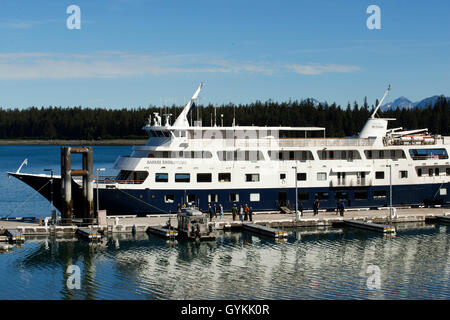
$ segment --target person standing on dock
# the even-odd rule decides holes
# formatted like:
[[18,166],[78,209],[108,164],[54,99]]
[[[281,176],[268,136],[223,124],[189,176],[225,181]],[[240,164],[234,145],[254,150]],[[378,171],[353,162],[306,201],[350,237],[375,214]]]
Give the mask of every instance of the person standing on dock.
[[251,223],[252,221],[252,219],[253,211],[251,206],[249,209],[249,219]]
[[319,203],[318,199],[316,198],[313,203],[313,208],[314,216],[317,215],[318,215]]
[[179,202],[177,208],[177,213],[180,213],[181,211],[181,206]]
[[214,212],[214,217],[217,218],[217,208],[215,202],[214,204],[214,208],[213,206]]
[[341,202],[339,199],[337,202],[336,211],[336,215],[338,215],[340,211],[341,206]]
[[244,206],[240,205],[239,212],[239,219],[242,223],[243,219],[243,213],[244,209],[243,211],[243,207]]
[[247,204],[246,203],[244,210],[244,220],[247,221],[248,219],[249,208]]
[[298,209],[300,213],[300,216],[303,216],[303,205],[301,201],[299,204],[299,205]]
[[340,216],[342,216],[343,218],[344,214],[345,207],[344,206],[344,202],[342,202],[344,201],[340,202],[339,210],[340,212]]
[[208,210],[210,217],[210,221],[212,221],[214,216],[214,209],[210,206],[212,205],[208,204]]
[[223,218],[223,207],[220,203],[219,205],[219,209],[220,211],[219,212],[220,216],[220,220],[224,219]]
[[234,222],[235,220],[238,212],[237,209],[236,204],[234,204],[232,208],[232,216]]

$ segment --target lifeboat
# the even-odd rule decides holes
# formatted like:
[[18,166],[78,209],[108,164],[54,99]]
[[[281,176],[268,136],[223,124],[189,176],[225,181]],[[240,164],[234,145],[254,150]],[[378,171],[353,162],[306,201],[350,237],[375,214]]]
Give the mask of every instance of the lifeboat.
[[400,137],[401,141],[408,142],[412,141],[412,136],[408,135],[403,135],[405,136]]
[[423,139],[423,143],[426,144],[432,144],[436,141],[435,140],[432,136],[424,136]]

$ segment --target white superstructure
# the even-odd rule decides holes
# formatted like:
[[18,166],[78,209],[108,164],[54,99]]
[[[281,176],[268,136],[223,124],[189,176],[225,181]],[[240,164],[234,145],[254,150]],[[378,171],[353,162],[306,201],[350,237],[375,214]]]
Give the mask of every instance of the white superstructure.
[[[318,127],[262,127],[250,126],[212,127],[192,126],[188,120],[188,116],[202,88],[201,84],[174,123],[170,124],[170,115],[166,115],[163,124],[160,115],[155,114],[144,128],[150,136],[146,146],[135,146],[130,156],[119,157],[113,167],[121,171],[116,178],[109,181],[100,181],[101,203],[113,203],[112,209],[120,207],[120,211],[126,211],[125,192],[130,202],[135,201],[135,205],[129,207],[130,212],[147,213],[173,210],[187,202],[194,202],[204,210],[208,204],[221,203],[227,211],[233,204],[253,206],[256,210],[274,210],[281,206],[294,207],[296,180],[299,199],[305,207],[310,207],[315,198],[319,199],[322,207],[334,207],[338,200],[347,201],[347,206],[362,206],[366,207],[388,205],[390,184],[394,185],[393,204],[418,204],[429,202],[449,202],[450,163],[448,157],[450,137],[426,134],[427,129],[405,131],[401,128],[388,129],[388,119],[378,118],[376,114],[390,87],[357,138],[325,138],[325,129]],[[287,133],[296,138],[280,138]]]

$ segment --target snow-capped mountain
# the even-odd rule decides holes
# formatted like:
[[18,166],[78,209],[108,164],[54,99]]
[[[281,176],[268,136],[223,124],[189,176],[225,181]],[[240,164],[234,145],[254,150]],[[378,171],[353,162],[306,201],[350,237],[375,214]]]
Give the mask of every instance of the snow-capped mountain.
[[324,103],[317,100],[318,99],[312,98],[305,98],[307,99],[303,99],[303,101],[309,101],[313,103],[314,107],[316,107],[320,104],[324,105]]
[[[417,107],[420,108],[427,108],[430,104],[433,105],[435,104],[437,100],[440,96],[436,95],[435,96],[429,97],[416,102],[413,102],[403,96],[396,99],[392,102],[387,103],[383,105],[382,105],[380,109],[384,111],[390,109],[394,110],[398,108],[403,109],[412,109]],[[450,97],[445,97],[449,100],[450,100]]]

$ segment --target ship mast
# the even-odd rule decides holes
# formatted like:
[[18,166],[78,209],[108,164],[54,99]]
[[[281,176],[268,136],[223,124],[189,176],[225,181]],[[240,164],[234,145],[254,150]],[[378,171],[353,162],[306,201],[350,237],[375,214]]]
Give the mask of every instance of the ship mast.
[[370,118],[373,119],[374,119],[376,114],[383,102],[389,92],[391,88],[391,87],[390,83],[384,95],[378,105],[375,109]]
[[187,118],[187,116],[189,112],[194,104],[194,101],[197,99],[200,92],[204,85],[205,84],[201,83],[200,84],[196,91],[184,108],[181,113],[176,120],[173,125],[175,127],[189,127],[189,122]]

